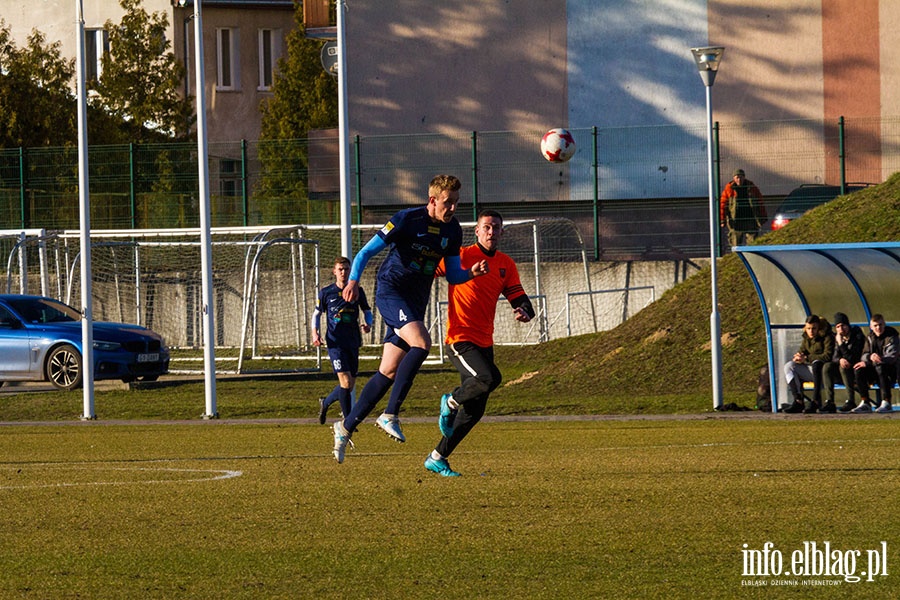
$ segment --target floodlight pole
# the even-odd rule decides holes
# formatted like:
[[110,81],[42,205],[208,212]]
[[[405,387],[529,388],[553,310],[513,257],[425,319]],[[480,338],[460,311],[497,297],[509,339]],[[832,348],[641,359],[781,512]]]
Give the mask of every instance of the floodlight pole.
[[199,187],[199,209],[201,236],[201,259],[202,283],[201,287],[202,303],[201,307],[203,330],[205,389],[205,408],[204,419],[213,419],[218,417],[216,402],[214,314],[212,286],[212,252],[210,222],[211,218],[209,184],[208,150],[204,64],[201,11],[201,0],[194,0],[195,65]]
[[713,409],[719,409],[723,406],[722,389],[721,325],[718,302],[717,281],[717,231],[719,224],[719,209],[714,181],[712,97],[711,91],[722,55],[724,51],[723,47],[691,48],[691,50],[706,91],[707,137],[709,209],[711,286],[711,299],[712,309],[710,318],[713,401]]
[[84,54],[84,24],[82,0],[76,0],[76,11],[77,33],[76,38],[77,88],[79,204],[80,230],[80,250],[82,318],[82,366],[83,410],[82,420],[96,419],[94,408],[94,375],[92,297],[92,280],[90,229],[90,212],[86,97]]
[[338,55],[337,59],[338,95],[340,197],[340,222],[342,255],[353,260],[351,229],[351,223],[352,215],[350,197],[350,171],[348,163],[349,157],[348,117],[347,72],[345,23],[346,1],[338,0],[336,8],[337,34],[337,45]]

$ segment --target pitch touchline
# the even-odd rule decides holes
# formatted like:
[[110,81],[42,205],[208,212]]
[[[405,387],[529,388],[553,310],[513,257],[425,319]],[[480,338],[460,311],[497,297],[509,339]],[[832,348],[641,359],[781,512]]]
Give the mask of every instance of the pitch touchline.
[[[81,482],[59,482],[53,483],[0,486],[0,490],[9,489],[24,489],[70,487],[132,485],[143,484],[184,483],[191,482],[225,480],[242,476],[242,471],[230,470],[190,469],[160,468],[148,468],[144,467],[128,468],[118,467],[114,468],[104,468],[103,471],[155,471],[187,473],[217,474],[213,476],[200,477],[185,479],[162,479],[135,481],[103,481]],[[53,466],[62,466],[58,463]]]

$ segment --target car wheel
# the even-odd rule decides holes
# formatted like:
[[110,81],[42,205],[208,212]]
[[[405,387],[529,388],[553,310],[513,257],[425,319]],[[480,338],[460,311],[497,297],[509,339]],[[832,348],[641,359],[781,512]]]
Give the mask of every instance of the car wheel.
[[57,389],[72,390],[81,385],[82,379],[82,357],[76,348],[72,345],[64,344],[53,349],[47,359],[45,371],[47,380]]

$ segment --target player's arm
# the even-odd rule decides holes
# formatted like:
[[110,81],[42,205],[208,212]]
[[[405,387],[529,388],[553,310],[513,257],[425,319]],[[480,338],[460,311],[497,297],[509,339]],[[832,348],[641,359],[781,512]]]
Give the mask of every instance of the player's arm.
[[510,258],[506,267],[508,274],[508,282],[502,292],[509,302],[512,307],[515,314],[515,320],[522,322],[527,322],[534,318],[536,313],[530,300],[525,292],[520,280],[518,270],[514,262]]
[[488,271],[487,261],[483,260],[476,263],[467,269],[461,267],[460,255],[445,257],[443,261],[445,266],[445,276],[448,282],[452,284],[462,284],[478,276],[486,274]]
[[379,235],[375,235],[356,255],[351,266],[351,271],[347,282],[342,291],[342,296],[346,302],[355,302],[359,294],[359,280],[364,269],[369,260],[380,252],[386,247],[386,243]]
[[530,300],[527,294],[523,294],[509,301],[516,315],[516,320],[522,322],[527,322],[534,318],[536,313]]
[[364,333],[370,333],[374,320],[373,312],[369,308],[363,311],[364,320],[364,324],[362,325],[362,329]]
[[311,318],[312,324],[312,342],[313,346],[320,346],[322,342],[319,330],[321,312],[319,304],[317,304]]

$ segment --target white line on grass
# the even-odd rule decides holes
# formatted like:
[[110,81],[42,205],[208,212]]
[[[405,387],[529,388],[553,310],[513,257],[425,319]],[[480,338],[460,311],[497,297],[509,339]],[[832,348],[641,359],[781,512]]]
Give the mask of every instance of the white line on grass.
[[[231,479],[242,476],[242,471],[230,470],[198,469],[190,469],[134,467],[133,468],[123,467],[108,468],[96,467],[92,470],[113,471],[146,471],[180,473],[203,473],[207,476],[191,478],[140,480],[142,481],[99,481],[42,483],[0,486],[0,490],[15,489],[24,489],[66,487],[97,486],[114,486],[144,484],[182,483]],[[39,466],[47,466],[88,469],[86,467],[79,467],[65,464],[55,463],[51,465],[29,465],[30,467]]]

